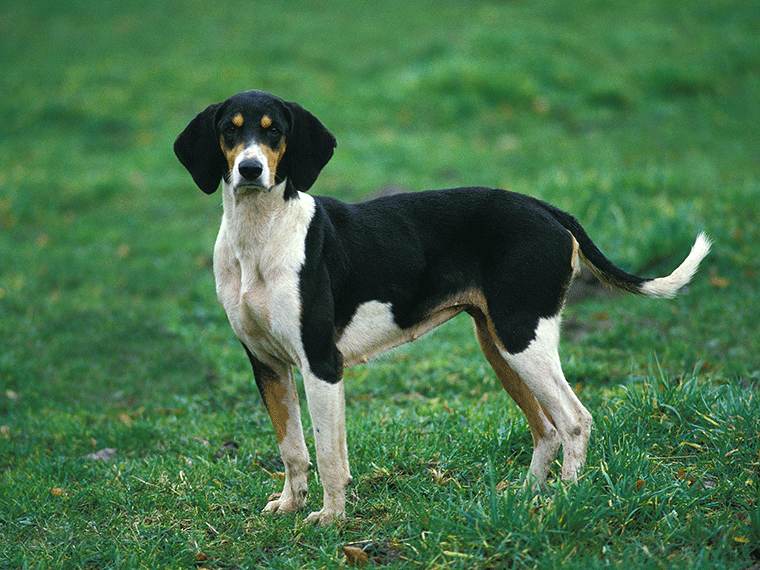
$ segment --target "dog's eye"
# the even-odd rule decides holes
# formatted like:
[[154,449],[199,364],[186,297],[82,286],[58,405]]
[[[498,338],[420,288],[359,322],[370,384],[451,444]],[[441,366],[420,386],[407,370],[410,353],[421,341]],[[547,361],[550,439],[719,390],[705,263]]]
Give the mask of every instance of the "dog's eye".
[[280,136],[281,132],[280,131],[277,127],[272,126],[267,129],[267,133],[272,137],[276,137]]
[[237,126],[231,125],[224,128],[223,133],[230,136],[234,134],[237,130]]

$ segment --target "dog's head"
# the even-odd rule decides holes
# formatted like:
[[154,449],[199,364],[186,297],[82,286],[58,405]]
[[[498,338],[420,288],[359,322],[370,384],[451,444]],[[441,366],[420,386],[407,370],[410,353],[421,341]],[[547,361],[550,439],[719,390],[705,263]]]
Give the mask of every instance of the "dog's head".
[[294,196],[297,191],[306,191],[313,185],[322,169],[332,156],[336,145],[335,137],[310,113],[297,104],[285,101],[262,91],[247,91],[233,96],[221,103],[209,106],[192,120],[175,141],[174,150],[181,163],[186,167],[201,190],[209,194],[216,190],[223,177],[236,193],[271,190],[276,184],[287,181],[285,197]]

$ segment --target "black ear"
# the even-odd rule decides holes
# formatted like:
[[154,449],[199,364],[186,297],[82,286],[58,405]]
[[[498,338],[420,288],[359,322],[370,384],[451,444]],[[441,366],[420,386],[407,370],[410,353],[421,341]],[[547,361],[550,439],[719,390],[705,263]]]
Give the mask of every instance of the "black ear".
[[292,125],[290,133],[286,136],[286,149],[278,168],[278,177],[288,177],[288,192],[307,191],[313,185],[322,169],[331,158],[337,143],[335,138],[317,118],[296,103],[286,102],[286,106],[292,112]]
[[215,192],[225,171],[226,162],[216,135],[214,122],[215,114],[221,104],[215,104],[208,107],[194,118],[176,139],[174,145],[174,151],[179,160],[191,174],[195,182],[201,190],[208,194]]

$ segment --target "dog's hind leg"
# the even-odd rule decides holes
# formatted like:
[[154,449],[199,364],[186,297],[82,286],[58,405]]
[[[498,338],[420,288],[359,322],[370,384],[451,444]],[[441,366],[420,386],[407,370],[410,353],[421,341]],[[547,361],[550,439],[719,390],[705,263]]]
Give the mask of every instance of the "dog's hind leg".
[[560,320],[560,314],[553,317],[539,319],[535,332],[535,337],[526,349],[515,355],[502,350],[502,355],[510,366],[549,414],[558,430],[563,450],[562,480],[576,480],[585,462],[592,421],[592,417],[577,397],[566,380],[562,371],[558,351]]
[[524,413],[528,422],[534,442],[534,449],[526,485],[536,490],[545,484],[548,473],[561,443],[558,432],[549,415],[526,385],[514,371],[503,357],[493,336],[489,329],[487,319],[483,314],[478,312],[472,315],[474,320],[477,337],[483,352],[487,360],[496,373],[503,387]]

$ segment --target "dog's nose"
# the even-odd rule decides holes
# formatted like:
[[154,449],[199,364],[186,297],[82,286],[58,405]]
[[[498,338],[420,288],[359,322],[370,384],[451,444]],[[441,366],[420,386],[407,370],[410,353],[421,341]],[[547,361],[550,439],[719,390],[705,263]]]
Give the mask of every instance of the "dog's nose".
[[257,160],[252,159],[241,162],[238,168],[240,174],[246,179],[250,181],[254,181],[258,179],[261,174],[262,174],[263,170],[262,164]]

